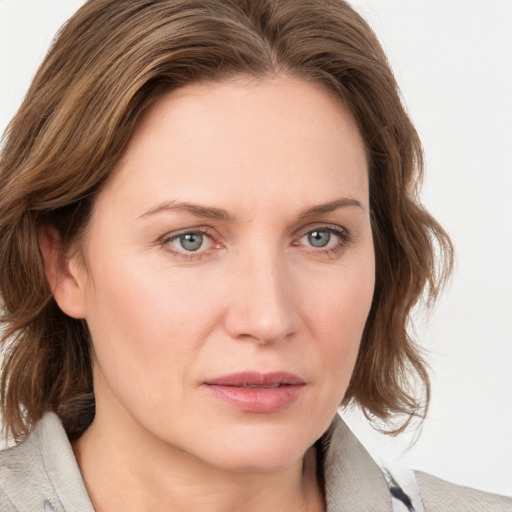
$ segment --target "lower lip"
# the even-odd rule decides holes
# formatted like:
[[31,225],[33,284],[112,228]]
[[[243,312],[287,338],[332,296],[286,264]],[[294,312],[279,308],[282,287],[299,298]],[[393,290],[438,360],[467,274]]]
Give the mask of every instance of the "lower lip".
[[299,397],[304,385],[285,385],[275,388],[254,388],[219,385],[209,385],[204,385],[208,391],[217,397],[244,412],[261,413],[270,413],[279,411],[293,404]]

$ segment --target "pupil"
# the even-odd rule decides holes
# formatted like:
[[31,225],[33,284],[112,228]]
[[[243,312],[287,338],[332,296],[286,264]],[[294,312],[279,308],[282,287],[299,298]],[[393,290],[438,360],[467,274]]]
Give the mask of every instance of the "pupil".
[[180,237],[180,244],[182,248],[188,251],[197,251],[202,246],[203,240],[203,235],[196,233],[190,233],[184,235]]
[[308,234],[308,240],[310,244],[314,247],[325,247],[329,243],[330,239],[330,233],[327,231],[313,231]]

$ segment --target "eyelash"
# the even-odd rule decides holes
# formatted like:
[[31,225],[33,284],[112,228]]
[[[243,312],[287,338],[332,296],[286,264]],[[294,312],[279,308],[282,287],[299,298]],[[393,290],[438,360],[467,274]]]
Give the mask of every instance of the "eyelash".
[[[316,254],[322,254],[334,257],[341,252],[353,242],[353,238],[350,232],[345,228],[334,225],[319,225],[312,228],[310,228],[301,235],[295,240],[299,240],[316,231],[324,231],[338,238],[338,242],[333,247],[325,248],[316,248],[311,246],[312,252]],[[297,243],[293,242],[292,245],[298,245]]]
[[197,260],[204,257],[206,251],[200,251],[196,252],[190,251],[179,251],[174,249],[170,243],[180,238],[189,234],[196,234],[211,239],[214,246],[215,244],[213,241],[213,230],[209,228],[200,228],[189,229],[165,235],[160,241],[161,244],[167,252],[171,253],[172,255],[187,261],[193,260]]
[[[221,244],[216,244],[213,237],[213,230],[209,228],[204,228],[200,227],[195,229],[189,229],[165,235],[161,238],[159,243],[163,246],[166,251],[176,257],[188,261],[202,259],[209,250],[209,249],[201,251],[184,251],[175,250],[170,243],[186,235],[192,234],[199,235],[210,239],[213,246],[218,248]],[[326,249],[310,246],[311,252],[315,254],[324,254],[330,256],[336,255],[343,250],[353,242],[353,238],[351,234],[347,229],[332,225],[319,225],[302,232],[302,234],[294,239],[292,245],[296,246],[300,245],[298,241],[310,234],[316,231],[323,231],[327,232],[331,235],[338,237],[339,241],[335,246]]]

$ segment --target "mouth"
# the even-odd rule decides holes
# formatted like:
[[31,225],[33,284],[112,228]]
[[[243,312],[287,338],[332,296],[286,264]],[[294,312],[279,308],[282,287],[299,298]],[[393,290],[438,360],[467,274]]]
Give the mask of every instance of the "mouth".
[[233,407],[245,412],[256,413],[270,413],[279,411],[288,407],[298,400],[305,386],[304,380],[293,374],[286,372],[260,373],[256,372],[242,372],[208,380],[204,382],[203,387],[216,398]]

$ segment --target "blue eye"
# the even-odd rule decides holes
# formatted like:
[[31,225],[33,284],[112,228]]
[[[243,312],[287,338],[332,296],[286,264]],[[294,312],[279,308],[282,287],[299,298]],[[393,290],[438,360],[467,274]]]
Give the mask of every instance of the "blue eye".
[[163,243],[169,251],[177,255],[191,255],[195,253],[198,255],[203,253],[209,249],[212,244],[212,238],[207,234],[200,231],[182,231],[181,233],[171,234],[163,239]]
[[351,235],[347,230],[338,226],[320,226],[309,231],[303,234],[297,242],[300,245],[306,246],[315,249],[324,250],[324,252],[341,250],[351,243]]
[[194,252],[200,250],[203,244],[204,240],[203,234],[198,233],[188,233],[181,235],[175,239],[179,243],[180,247],[186,251],[190,252]]
[[193,228],[172,232],[165,235],[159,240],[159,245],[167,252],[171,254],[174,258],[183,260],[208,261],[214,254],[215,250],[224,247],[217,240],[217,236],[214,230],[208,227],[193,227]]
[[324,229],[320,229],[309,232],[306,236],[309,243],[312,247],[320,248],[324,248],[329,244],[331,237],[331,231]]

